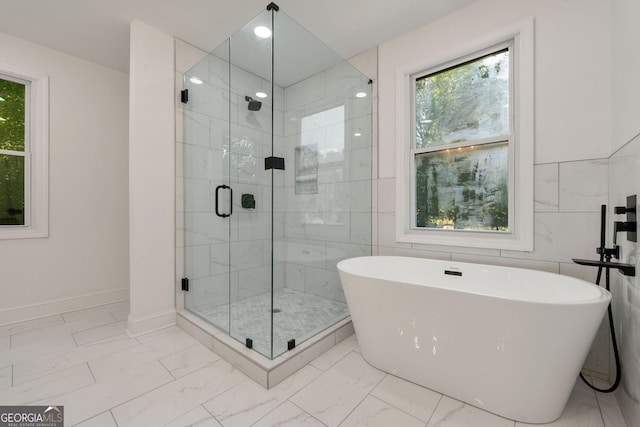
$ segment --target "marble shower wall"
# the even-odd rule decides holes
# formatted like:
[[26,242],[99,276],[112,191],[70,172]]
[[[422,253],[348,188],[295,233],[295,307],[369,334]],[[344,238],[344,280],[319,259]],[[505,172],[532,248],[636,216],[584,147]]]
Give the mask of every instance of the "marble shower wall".
[[[640,277],[624,276],[616,271],[612,276],[614,280],[612,285],[614,321],[622,366],[622,382],[616,394],[621,404],[623,412],[629,425],[640,425]],[[626,196],[640,194],[640,136],[637,136],[611,156],[609,168],[610,183],[609,188],[609,218],[607,222],[609,243],[611,245],[613,225],[613,221],[625,221],[625,215],[613,215],[613,206],[626,206]],[[618,233],[617,241],[621,248],[621,262],[635,265],[637,273],[640,268],[638,253],[640,246],[637,242],[631,242],[626,239],[626,233]]]
[[[372,87],[361,73],[346,61],[285,88],[285,115],[284,120],[286,159],[284,194],[284,204],[276,209],[284,214],[284,238],[277,241],[276,257],[285,261],[286,287],[345,302],[336,267],[337,262],[346,258],[371,254],[372,142]],[[368,95],[361,98],[355,95],[360,92]]]

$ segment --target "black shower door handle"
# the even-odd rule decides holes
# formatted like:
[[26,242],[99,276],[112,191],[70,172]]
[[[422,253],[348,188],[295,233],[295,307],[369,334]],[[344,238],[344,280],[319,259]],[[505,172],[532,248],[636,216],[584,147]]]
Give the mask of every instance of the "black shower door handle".
[[[232,188],[228,186],[223,184],[216,187],[215,194],[215,212],[217,216],[224,218],[231,216],[232,212],[233,200],[233,193]],[[222,189],[229,189],[230,193],[230,209],[228,214],[226,213],[220,213],[219,210],[219,190],[221,190]]]

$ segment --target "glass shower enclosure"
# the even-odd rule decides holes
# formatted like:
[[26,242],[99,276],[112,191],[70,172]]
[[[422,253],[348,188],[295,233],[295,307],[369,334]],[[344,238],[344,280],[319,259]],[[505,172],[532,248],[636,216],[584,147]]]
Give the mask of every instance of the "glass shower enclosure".
[[189,282],[189,291],[185,293],[185,308],[267,358],[273,359],[349,316],[335,264],[342,259],[371,254],[372,85],[369,79],[299,25],[273,4],[185,73],[183,97],[184,123],[184,167],[185,275]]

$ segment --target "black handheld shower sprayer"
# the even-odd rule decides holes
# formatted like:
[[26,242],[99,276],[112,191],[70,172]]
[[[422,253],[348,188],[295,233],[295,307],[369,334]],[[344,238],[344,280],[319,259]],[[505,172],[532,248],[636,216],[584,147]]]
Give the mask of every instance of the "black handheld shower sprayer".
[[[624,275],[635,275],[635,266],[611,261],[612,257],[618,259],[620,255],[619,246],[614,244],[614,248],[606,248],[606,205],[601,205],[601,213],[600,246],[595,250],[599,255],[599,261],[586,260],[582,259],[573,259],[574,262],[581,265],[593,266],[597,266],[598,270],[595,284],[599,286],[603,268],[605,269],[605,282],[606,290],[610,292],[610,269],[613,268],[619,269]],[[579,376],[587,386],[596,391],[604,393],[610,393],[617,389],[621,380],[621,367],[619,354],[615,332],[611,303],[608,305],[608,318],[615,361],[616,371],[615,381],[611,387],[603,389],[593,386],[580,372]]]

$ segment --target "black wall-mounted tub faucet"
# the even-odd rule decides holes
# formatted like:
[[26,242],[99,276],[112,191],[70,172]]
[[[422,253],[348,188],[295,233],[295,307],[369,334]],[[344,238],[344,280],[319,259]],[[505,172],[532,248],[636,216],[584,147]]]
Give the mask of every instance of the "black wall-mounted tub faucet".
[[636,208],[636,195],[627,196],[626,206],[616,206],[614,210],[616,215],[626,214],[626,221],[614,221],[613,240],[614,245],[616,244],[618,232],[627,232],[627,241],[637,242],[637,231]]
[[627,239],[630,241],[637,242],[637,222],[634,221],[630,222],[615,221],[614,224],[614,229],[613,244],[615,245],[617,242],[617,236],[618,232],[627,232]]

